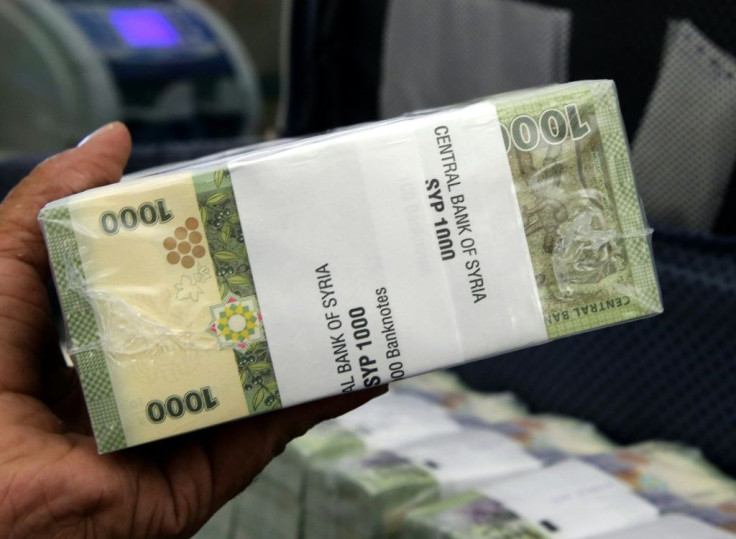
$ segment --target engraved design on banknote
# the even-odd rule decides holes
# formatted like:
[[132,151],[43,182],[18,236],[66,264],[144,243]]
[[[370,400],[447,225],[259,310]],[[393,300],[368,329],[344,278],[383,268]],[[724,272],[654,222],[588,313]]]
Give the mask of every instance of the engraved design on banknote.
[[568,87],[529,95],[528,99],[501,100],[497,105],[546,323],[549,337],[555,338],[662,311],[648,242],[649,235],[635,190],[628,155],[628,149],[612,82],[602,82]]
[[[255,332],[244,346],[232,346],[237,364],[241,382],[249,410],[255,413],[267,412],[281,407],[280,393],[268,347],[266,330],[261,320],[260,310],[241,225],[234,198],[229,170],[221,169],[194,176],[194,184],[205,234],[214,266],[219,292],[224,306],[232,297],[241,302],[247,300],[249,309],[259,321],[257,327],[250,328]],[[243,333],[238,331],[233,332],[229,325],[230,318],[217,335],[219,343],[227,342],[224,332],[225,328],[231,329],[227,336]],[[215,319],[213,310],[213,323],[222,321],[219,316]],[[239,329],[239,318],[232,328]]]
[[197,263],[196,272],[192,275],[183,274],[179,283],[175,284],[175,289],[177,290],[176,299],[179,301],[191,300],[192,301],[199,301],[199,296],[204,293],[199,284],[207,281],[212,277],[208,266],[201,263]]
[[608,189],[610,178],[602,166],[603,152],[597,130],[590,127],[596,122],[586,102],[572,110],[582,115],[576,121],[587,127],[588,135],[577,141],[570,136],[554,144],[542,137],[531,151],[514,146],[512,160],[516,161],[516,185],[522,201],[521,210],[527,237],[537,261],[536,273],[537,281],[551,297],[558,299],[603,296],[607,291],[601,287],[575,287],[576,283],[598,285],[607,277],[624,269],[626,265],[624,246],[616,239],[620,236],[617,224],[612,194]]
[[190,300],[195,302],[199,300],[199,296],[205,292],[198,285],[198,280],[187,275],[182,275],[180,282],[174,285],[177,291],[176,298],[179,301]]

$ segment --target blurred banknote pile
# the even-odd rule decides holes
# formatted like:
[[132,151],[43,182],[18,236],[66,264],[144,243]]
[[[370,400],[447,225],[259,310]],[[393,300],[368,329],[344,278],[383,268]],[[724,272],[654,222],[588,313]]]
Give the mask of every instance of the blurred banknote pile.
[[736,482],[709,464],[697,450],[673,443],[655,441],[618,448],[588,423],[562,416],[528,413],[524,405],[511,394],[483,394],[466,389],[451,373],[434,373],[392,385],[391,392],[340,418],[320,425],[289,445],[243,493],[226,506],[198,533],[197,538],[221,537],[252,539],[452,538],[534,539],[598,537],[608,539],[634,539],[654,537],[712,539],[733,537],[736,532]]

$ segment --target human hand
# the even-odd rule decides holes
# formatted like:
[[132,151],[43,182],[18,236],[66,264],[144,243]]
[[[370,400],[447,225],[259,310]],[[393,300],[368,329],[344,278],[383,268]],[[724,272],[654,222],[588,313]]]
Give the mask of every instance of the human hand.
[[98,456],[76,372],[64,366],[50,314],[46,285],[49,275],[47,254],[37,218],[40,209],[48,202],[118,180],[130,154],[131,142],[126,128],[117,122],[100,129],[82,145],[43,162],[9,194],[0,207],[0,536],[146,537],[189,536],[202,526],[217,509],[246,486],[288,442],[318,422],[344,413],[384,392],[385,388],[317,401],[112,454]]

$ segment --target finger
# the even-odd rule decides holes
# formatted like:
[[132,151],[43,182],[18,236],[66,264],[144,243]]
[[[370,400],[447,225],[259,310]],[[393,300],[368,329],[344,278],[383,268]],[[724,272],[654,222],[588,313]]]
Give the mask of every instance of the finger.
[[66,431],[86,435],[93,433],[83,394],[80,380],[76,369],[67,366],[62,358],[60,363],[53,363],[47,360],[41,367],[42,371],[41,383],[42,389],[38,396],[58,418],[64,422]]
[[130,134],[124,125],[116,122],[105,126],[88,137],[77,148],[69,150],[50,158],[39,165],[10,192],[0,207],[0,257],[19,260],[31,266],[40,275],[45,277],[47,273],[47,257],[40,228],[37,219],[40,210],[49,202],[92,188],[112,183],[120,179],[131,150]]

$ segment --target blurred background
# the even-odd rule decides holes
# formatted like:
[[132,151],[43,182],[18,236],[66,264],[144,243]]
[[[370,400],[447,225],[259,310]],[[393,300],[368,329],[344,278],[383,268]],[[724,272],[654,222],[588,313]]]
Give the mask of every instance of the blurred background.
[[260,120],[255,129],[256,133],[269,137],[276,135],[276,125],[281,85],[280,77],[282,44],[283,39],[282,26],[286,24],[284,11],[287,6],[286,0],[207,0],[205,2],[228,21],[248,51],[256,71],[263,101]]
[[4,98],[0,107],[0,155],[10,156],[57,151],[76,143],[84,134],[115,118],[126,122],[132,130],[136,145],[260,137],[273,132],[279,95],[279,58],[283,3],[279,0],[190,0],[114,1],[16,0],[0,5],[0,40],[2,44],[0,90]]
[[70,146],[107,121],[123,120],[131,127],[136,145],[128,172],[284,136],[298,136],[515,89],[582,79],[611,78],[617,85],[638,187],[655,234],[653,240],[666,314],[655,318],[464,366],[458,372],[473,388],[486,391],[513,390],[535,411],[566,413],[591,421],[620,444],[659,437],[684,441],[702,448],[708,458],[731,473],[736,472],[736,333],[733,322],[736,309],[736,37],[736,2],[729,0],[361,0],[4,0],[0,5],[0,183],[4,193],[46,155]]

